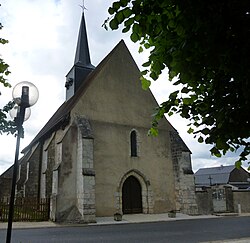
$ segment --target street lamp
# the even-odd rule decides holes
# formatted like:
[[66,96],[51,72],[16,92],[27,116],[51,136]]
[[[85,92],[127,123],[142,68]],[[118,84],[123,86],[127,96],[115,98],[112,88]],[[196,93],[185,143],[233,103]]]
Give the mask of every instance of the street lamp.
[[17,84],[13,89],[12,95],[13,99],[16,104],[12,110],[11,110],[10,114],[15,120],[17,128],[17,132],[16,149],[13,170],[12,184],[10,200],[9,209],[8,224],[6,240],[6,243],[10,243],[11,241],[12,222],[13,220],[14,206],[15,194],[16,182],[18,166],[18,159],[20,144],[20,138],[22,134],[22,128],[23,122],[29,118],[30,114],[30,106],[34,105],[38,101],[39,94],[38,90],[35,85],[26,81],[24,81]]

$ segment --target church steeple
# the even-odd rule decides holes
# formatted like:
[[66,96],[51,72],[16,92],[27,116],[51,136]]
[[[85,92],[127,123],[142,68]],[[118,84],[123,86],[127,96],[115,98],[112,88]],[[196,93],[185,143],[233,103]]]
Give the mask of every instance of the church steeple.
[[79,32],[77,46],[75,56],[74,64],[77,65],[84,67],[88,67],[93,69],[95,67],[91,64],[89,50],[88,44],[86,27],[84,15],[84,10],[82,13],[82,18]]
[[85,79],[88,75],[95,67],[91,64],[88,43],[86,27],[84,14],[83,10],[82,15],[81,22],[79,32],[78,39],[75,56],[74,65],[66,76],[66,81],[65,85],[66,89],[66,100],[67,100],[73,96],[80,85]]

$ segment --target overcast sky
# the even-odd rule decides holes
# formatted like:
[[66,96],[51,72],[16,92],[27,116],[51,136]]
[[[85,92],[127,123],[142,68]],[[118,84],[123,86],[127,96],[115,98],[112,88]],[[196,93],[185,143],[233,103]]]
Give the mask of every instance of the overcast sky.
[[[72,66],[74,58],[79,26],[81,17],[81,0],[2,0],[0,10],[0,21],[4,26],[0,33],[0,36],[9,40],[9,44],[0,46],[0,53],[2,57],[10,66],[11,75],[8,77],[9,81],[13,86],[21,81],[29,81],[34,83],[38,87],[40,95],[39,99],[36,105],[32,107],[31,116],[29,120],[24,123],[25,134],[25,138],[21,140],[21,149],[26,147],[57,109],[65,101],[65,76]],[[90,52],[92,64],[96,66],[113,48],[123,38],[140,69],[142,63],[147,61],[147,53],[138,54],[138,46],[130,41],[129,36],[121,33],[121,31],[106,31],[102,26],[103,22],[108,16],[107,10],[113,1],[111,0],[85,0],[86,9],[85,16],[87,27]],[[202,145],[195,141],[192,135],[187,134],[187,121],[183,120],[176,115],[168,119],[177,130],[192,152],[192,163],[194,171],[202,167],[233,164],[237,154],[231,154],[221,159],[211,157],[209,152],[210,146]],[[15,149],[15,138],[10,135],[0,135],[0,174],[13,164]],[[165,72],[160,79],[151,86],[151,90],[159,103],[163,102],[173,89],[167,79],[167,72]],[[0,86],[2,94],[0,97],[0,107],[7,103],[12,97],[11,93],[12,89],[7,89]]]

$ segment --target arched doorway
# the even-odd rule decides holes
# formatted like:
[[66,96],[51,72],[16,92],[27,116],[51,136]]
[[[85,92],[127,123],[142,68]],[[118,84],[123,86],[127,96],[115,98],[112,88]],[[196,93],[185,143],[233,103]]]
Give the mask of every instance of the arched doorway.
[[123,214],[129,214],[138,213],[142,213],[142,199],[141,186],[139,181],[133,176],[129,176],[125,181],[123,184],[122,191],[122,208]]

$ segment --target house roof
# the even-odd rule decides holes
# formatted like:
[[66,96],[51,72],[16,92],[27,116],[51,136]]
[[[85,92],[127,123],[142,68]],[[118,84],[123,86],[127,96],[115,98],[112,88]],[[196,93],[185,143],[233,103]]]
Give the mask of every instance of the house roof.
[[65,129],[63,128],[69,124],[70,118],[70,112],[80,98],[85,92],[90,83],[92,82],[95,77],[100,71],[105,64],[111,57],[115,51],[120,45],[124,45],[127,48],[124,41],[122,39],[114,48],[100,63],[86,78],[81,84],[81,85],[73,97],[63,103],[49,120],[36,136],[31,142],[28,146],[23,149],[22,152],[23,153],[25,152],[40,140],[44,140],[48,138],[52,133],[60,128]]
[[235,165],[231,165],[229,166],[223,166],[217,167],[203,168],[199,169],[195,174],[195,184],[198,185],[202,185],[221,184],[227,184],[229,181],[230,173],[235,169]]

